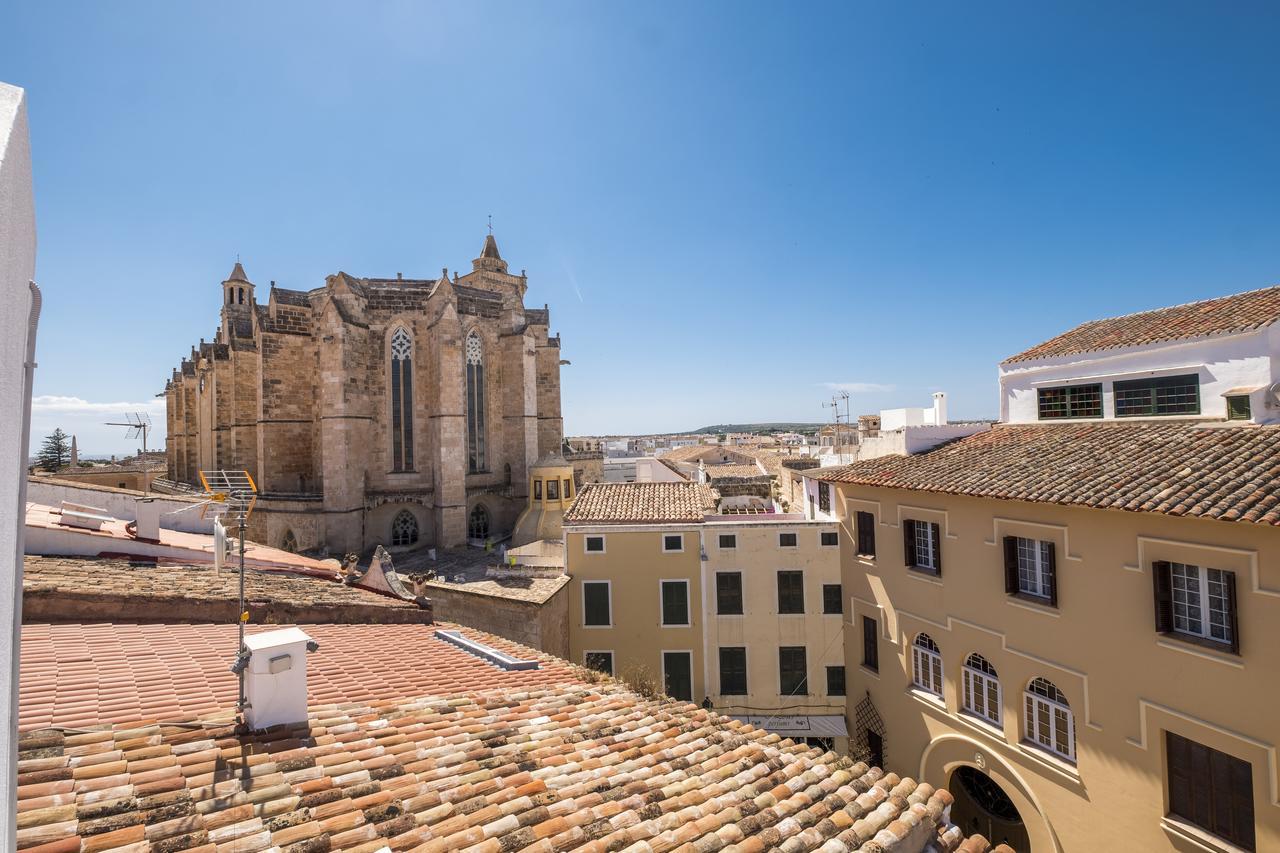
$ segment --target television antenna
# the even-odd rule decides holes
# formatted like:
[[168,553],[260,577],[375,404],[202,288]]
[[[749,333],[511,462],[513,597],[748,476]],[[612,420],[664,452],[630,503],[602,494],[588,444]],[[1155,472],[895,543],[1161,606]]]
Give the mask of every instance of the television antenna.
[[239,573],[238,645],[236,657],[230,669],[237,676],[239,685],[238,691],[237,710],[243,723],[245,710],[248,706],[245,691],[244,673],[248,665],[250,654],[244,643],[245,629],[249,616],[245,603],[245,549],[247,520],[256,504],[257,486],[247,470],[201,470],[199,474],[209,505],[220,504],[224,509],[215,522],[215,568],[220,568],[224,551],[226,532],[235,527],[238,533]]
[[[831,408],[833,412],[833,422],[835,427],[833,440],[837,454],[841,445],[842,423],[848,425],[850,421],[849,406],[850,395],[848,391],[841,391],[833,395],[830,403],[823,403],[823,408]],[[842,403],[844,407],[843,416],[840,410]]]
[[141,438],[142,442],[142,451],[145,456],[147,449],[147,438],[152,426],[150,415],[143,412],[135,412],[124,415],[125,421],[121,422],[108,422],[104,425],[121,426],[128,428],[126,438],[131,440]]

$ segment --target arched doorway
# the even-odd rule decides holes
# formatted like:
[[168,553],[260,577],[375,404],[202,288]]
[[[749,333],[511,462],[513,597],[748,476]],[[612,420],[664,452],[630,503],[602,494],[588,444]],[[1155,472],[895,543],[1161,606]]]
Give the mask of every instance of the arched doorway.
[[468,539],[477,542],[482,542],[488,539],[490,531],[490,524],[489,515],[485,507],[481,504],[477,504],[470,513],[468,524]]
[[956,768],[946,786],[955,799],[951,815],[952,822],[961,828],[966,835],[981,834],[993,844],[1003,843],[1022,853],[1030,850],[1028,832],[1021,815],[1013,802],[997,782],[980,769],[965,765]]

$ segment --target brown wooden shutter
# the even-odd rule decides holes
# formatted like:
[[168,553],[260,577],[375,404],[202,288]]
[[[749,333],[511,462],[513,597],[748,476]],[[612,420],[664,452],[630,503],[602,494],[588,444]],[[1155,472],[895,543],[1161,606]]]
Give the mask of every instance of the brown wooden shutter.
[[1056,564],[1056,547],[1054,542],[1048,542],[1046,555],[1049,585],[1049,606],[1058,607]]
[[1173,607],[1172,600],[1171,567],[1169,561],[1157,561],[1153,563],[1153,579],[1156,629],[1158,633],[1170,633],[1173,629]]
[[1237,614],[1235,572],[1224,572],[1228,608],[1229,624],[1231,632],[1231,653],[1240,654],[1239,622]]
[[915,522],[912,520],[903,520],[902,525],[904,536],[904,556],[906,567],[916,567],[915,531]]
[[935,574],[941,575],[942,571],[941,554],[941,536],[940,532],[941,528],[940,524],[935,524],[930,525],[934,555],[934,566]]
[[1019,582],[1018,559],[1017,538],[1012,536],[1005,536],[1003,540],[1004,550],[1005,594],[1015,594],[1019,592]]

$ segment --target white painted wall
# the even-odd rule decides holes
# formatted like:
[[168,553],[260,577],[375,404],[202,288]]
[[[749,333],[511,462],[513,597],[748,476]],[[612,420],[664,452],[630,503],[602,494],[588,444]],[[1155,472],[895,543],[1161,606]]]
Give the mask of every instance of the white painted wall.
[[677,482],[682,481],[682,477],[655,457],[643,457],[635,460],[635,482]]
[[[33,478],[28,483],[27,501],[57,507],[64,501],[98,507],[106,511],[111,517],[127,521],[136,520],[137,496],[121,491],[87,488],[63,482],[50,482],[43,478]],[[194,533],[213,534],[213,517],[211,513],[203,519],[197,501],[152,495],[153,502],[160,510],[160,528]]]
[[0,312],[0,609],[4,650],[0,655],[1,683],[6,684],[8,693],[0,752],[6,769],[0,781],[0,838],[11,843],[15,836],[15,793],[19,634],[21,622],[22,554],[24,549],[26,464],[27,460],[30,389],[26,374],[26,367],[32,297],[28,282],[35,277],[36,241],[28,127],[23,89],[0,83],[0,299],[5,307]]
[[1264,389],[1251,394],[1251,409],[1255,422],[1275,422],[1280,420],[1280,409],[1266,404],[1265,387],[1280,380],[1280,322],[1245,334],[1146,345],[1110,351],[1000,364],[1001,421],[1013,423],[1038,423],[1038,388],[1097,381],[1103,385],[1104,419],[1114,418],[1113,382],[1144,377],[1196,373],[1200,376],[1201,414],[1189,418],[1226,418],[1225,390],[1262,385]]

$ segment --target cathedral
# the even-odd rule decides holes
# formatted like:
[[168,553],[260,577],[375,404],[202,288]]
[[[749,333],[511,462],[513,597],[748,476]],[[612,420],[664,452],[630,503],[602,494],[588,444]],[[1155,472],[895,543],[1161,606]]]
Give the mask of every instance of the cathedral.
[[340,271],[309,292],[272,286],[263,302],[239,261],[222,285],[220,324],[213,342],[200,341],[166,383],[168,476],[174,481],[198,486],[200,470],[244,469],[254,478],[260,495],[249,522],[249,539],[292,550],[362,551],[382,543],[393,550],[478,544],[507,536],[526,503],[530,467],[561,449],[560,339],[549,335],[549,309],[525,307],[527,276],[511,274],[491,233],[469,273],[430,279],[357,278]]

